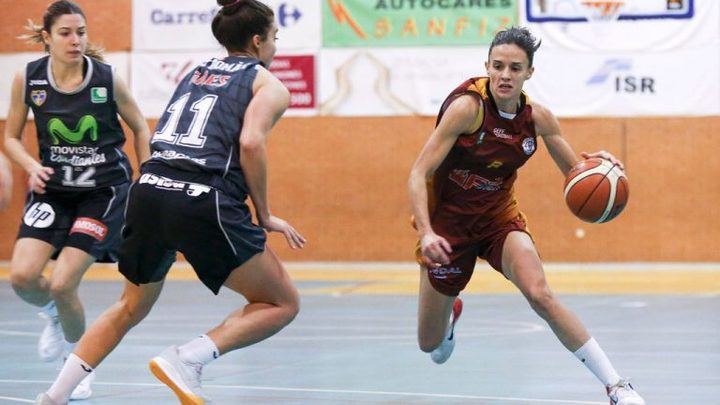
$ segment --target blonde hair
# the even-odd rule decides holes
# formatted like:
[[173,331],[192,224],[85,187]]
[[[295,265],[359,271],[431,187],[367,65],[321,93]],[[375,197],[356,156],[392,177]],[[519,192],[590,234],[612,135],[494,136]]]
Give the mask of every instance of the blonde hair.
[[[37,25],[29,18],[24,28],[28,32],[25,34],[19,35],[18,38],[25,41],[30,44],[43,44],[45,52],[49,52],[49,46],[44,43],[42,32],[45,30],[49,35],[51,26],[45,27],[41,25]],[[100,61],[104,61],[104,50],[101,46],[88,42],[85,49],[84,54]],[[44,19],[46,23],[53,22],[56,16],[49,16],[47,11]],[[84,14],[80,13],[84,17]]]

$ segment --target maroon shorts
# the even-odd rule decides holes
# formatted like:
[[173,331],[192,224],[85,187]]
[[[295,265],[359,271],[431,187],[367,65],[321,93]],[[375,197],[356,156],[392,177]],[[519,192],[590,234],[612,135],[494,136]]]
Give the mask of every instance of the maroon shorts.
[[[419,241],[416,246],[415,253],[417,262],[428,269],[428,276],[432,286],[440,293],[450,296],[457,296],[465,287],[471,278],[477,258],[486,260],[494,269],[502,274],[502,252],[505,240],[509,233],[515,231],[525,232],[532,238],[523,215],[519,214],[518,216],[508,221],[497,223],[489,223],[479,229],[483,231],[460,237],[446,235],[442,226],[434,227],[435,231],[441,236],[445,237],[451,245],[450,263],[438,267],[431,263],[421,252]],[[462,232],[451,232],[457,234]]]

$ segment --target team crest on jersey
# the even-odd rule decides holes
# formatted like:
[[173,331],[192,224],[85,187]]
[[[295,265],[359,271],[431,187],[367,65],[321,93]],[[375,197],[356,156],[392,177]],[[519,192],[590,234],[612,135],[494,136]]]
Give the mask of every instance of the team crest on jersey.
[[31,98],[31,99],[36,106],[41,106],[46,101],[47,93],[45,90],[32,90],[30,94]]
[[525,155],[529,155],[533,154],[536,148],[536,143],[534,138],[528,137],[523,140],[522,145]]
[[91,90],[91,102],[94,103],[106,103],[107,101],[107,88],[105,87],[92,87]]

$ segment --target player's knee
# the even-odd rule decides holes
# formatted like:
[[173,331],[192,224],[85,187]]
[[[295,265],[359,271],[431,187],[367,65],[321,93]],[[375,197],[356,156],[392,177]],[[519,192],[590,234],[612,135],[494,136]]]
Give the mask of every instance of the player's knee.
[[69,300],[77,294],[77,284],[65,281],[56,280],[52,280],[50,284],[49,292],[52,298],[57,302],[61,302]]
[[124,299],[121,299],[116,305],[124,324],[126,324],[129,328],[133,327],[142,321],[150,312],[151,306],[142,305],[137,303],[134,303]]
[[532,308],[539,314],[544,317],[546,315],[551,313],[555,305],[555,299],[554,295],[547,285],[543,285],[530,289],[527,294],[527,298]]
[[292,298],[285,303],[281,305],[284,315],[284,321],[286,325],[293,321],[298,314],[300,309],[299,297],[295,294]]
[[12,272],[10,278],[11,283],[12,287],[17,293],[21,293],[33,291],[39,288],[39,277],[31,277],[24,273],[20,272]]

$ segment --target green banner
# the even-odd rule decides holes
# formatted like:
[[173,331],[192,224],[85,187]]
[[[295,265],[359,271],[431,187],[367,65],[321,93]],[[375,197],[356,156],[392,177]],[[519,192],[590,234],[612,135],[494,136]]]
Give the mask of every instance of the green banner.
[[323,46],[328,47],[382,46],[418,46],[489,45],[496,32],[506,27],[517,25],[518,17],[517,0],[321,0],[323,9]]

